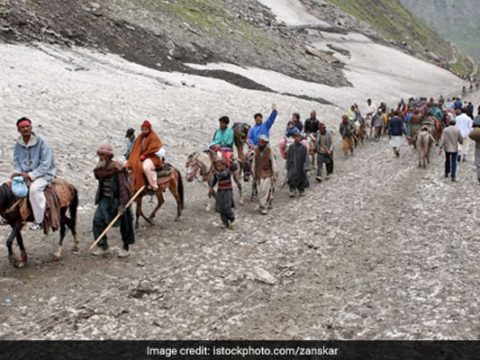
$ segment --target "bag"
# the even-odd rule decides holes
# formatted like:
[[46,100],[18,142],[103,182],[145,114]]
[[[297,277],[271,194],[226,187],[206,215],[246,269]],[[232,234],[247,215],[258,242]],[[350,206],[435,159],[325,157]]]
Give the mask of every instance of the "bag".
[[18,198],[25,198],[28,194],[28,187],[23,177],[21,176],[15,176],[12,180],[12,191],[14,195]]
[[166,154],[165,149],[163,146],[162,148],[158,150],[155,154],[155,155],[161,159],[164,159]]
[[476,142],[480,142],[480,128],[474,128],[470,133],[469,135],[470,139],[471,139]]

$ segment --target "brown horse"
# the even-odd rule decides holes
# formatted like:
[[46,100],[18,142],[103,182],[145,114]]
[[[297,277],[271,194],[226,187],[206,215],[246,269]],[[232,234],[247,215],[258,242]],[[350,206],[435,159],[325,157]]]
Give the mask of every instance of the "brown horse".
[[438,144],[440,140],[443,133],[443,125],[441,121],[435,117],[433,116],[428,116],[424,124],[427,124],[430,128],[430,132],[432,135],[434,139],[436,144]]
[[237,122],[233,124],[232,128],[234,135],[234,144],[237,149],[238,157],[239,161],[243,161],[244,157],[244,149],[245,145],[247,142],[247,137],[251,126],[249,124],[245,123],[239,123]]
[[[164,168],[158,172],[158,188],[155,194],[157,198],[157,204],[149,217],[146,217],[143,212],[142,205],[143,197],[149,193],[149,190],[145,189],[135,200],[136,206],[136,217],[135,228],[139,229],[139,220],[141,216],[146,220],[148,224],[153,225],[153,221],[158,211],[164,203],[165,201],[163,193],[165,192],[167,188],[169,189],[176,201],[177,205],[177,214],[176,221],[180,217],[184,208],[184,189],[182,177],[180,171],[170,164],[165,163]],[[134,173],[130,173],[131,176]]]
[[[11,264],[15,267],[21,268],[25,266],[27,262],[27,256],[21,231],[26,222],[34,221],[30,204],[27,198],[20,199],[15,197],[11,189],[11,184],[7,182],[0,186],[0,214],[11,227],[12,231],[8,237],[6,243],[8,251],[8,257]],[[60,229],[60,234],[59,247],[54,254],[54,259],[57,260],[61,259],[63,242],[66,232],[66,226],[70,229],[74,238],[74,242],[73,251],[78,251],[78,240],[76,230],[76,222],[78,203],[78,194],[76,188],[64,180],[57,178],[52,183],[45,191],[46,197],[52,196],[56,199],[60,209],[55,221],[55,216],[54,211],[47,210],[45,218],[45,222],[44,233],[47,234],[49,230],[56,231],[58,226]],[[13,241],[15,237],[21,253],[19,259],[15,254],[12,248]],[[70,217],[66,216],[68,209]]]

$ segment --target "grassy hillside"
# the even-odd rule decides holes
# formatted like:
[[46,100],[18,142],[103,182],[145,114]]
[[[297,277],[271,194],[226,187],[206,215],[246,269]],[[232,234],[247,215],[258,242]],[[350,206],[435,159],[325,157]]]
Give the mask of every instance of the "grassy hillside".
[[480,8],[478,0],[399,0],[402,4],[423,19],[429,26],[447,39],[454,42],[462,50],[480,60],[480,23],[478,20],[480,16]]
[[424,54],[426,50],[447,59],[451,58],[452,52],[447,42],[439,35],[432,30],[400,4],[398,0],[328,0],[333,4],[337,6],[347,13],[362,21],[366,22],[377,32],[387,38],[401,43],[405,42],[413,51]]

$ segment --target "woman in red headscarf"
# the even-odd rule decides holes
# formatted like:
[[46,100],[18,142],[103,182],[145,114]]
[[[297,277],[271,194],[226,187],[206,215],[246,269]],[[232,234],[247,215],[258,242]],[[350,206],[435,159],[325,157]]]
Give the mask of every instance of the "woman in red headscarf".
[[127,169],[133,169],[133,185],[134,191],[138,191],[141,187],[145,185],[144,173],[148,182],[149,188],[156,191],[158,187],[157,180],[157,175],[156,168],[161,167],[163,162],[156,154],[161,149],[163,145],[159,137],[152,129],[151,123],[146,119],[141,126],[141,133],[135,141],[132,147],[130,155],[126,165]]

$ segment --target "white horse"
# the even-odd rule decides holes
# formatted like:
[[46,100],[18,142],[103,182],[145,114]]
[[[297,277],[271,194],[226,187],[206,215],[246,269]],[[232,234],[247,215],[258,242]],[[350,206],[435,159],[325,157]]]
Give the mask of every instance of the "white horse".
[[[189,183],[196,179],[201,182],[206,182],[208,187],[211,182],[212,182],[214,173],[215,173],[214,160],[216,155],[213,151],[192,152],[189,156],[188,154],[186,166],[187,172],[186,178]],[[242,188],[241,183],[239,177],[238,170],[233,170],[233,177],[239,191],[240,200],[239,201],[240,205],[243,205]],[[208,213],[211,210],[212,204],[210,200],[205,208]],[[209,194],[208,197],[210,198],[215,197]]]

